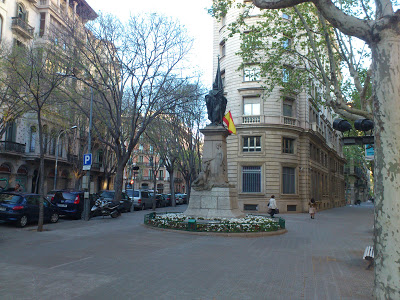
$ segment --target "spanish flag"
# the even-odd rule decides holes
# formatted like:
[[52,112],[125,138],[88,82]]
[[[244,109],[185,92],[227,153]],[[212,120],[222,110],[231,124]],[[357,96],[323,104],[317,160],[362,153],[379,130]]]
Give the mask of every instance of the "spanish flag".
[[230,110],[223,118],[224,123],[226,124],[227,128],[230,133],[236,134],[236,130],[231,113]]

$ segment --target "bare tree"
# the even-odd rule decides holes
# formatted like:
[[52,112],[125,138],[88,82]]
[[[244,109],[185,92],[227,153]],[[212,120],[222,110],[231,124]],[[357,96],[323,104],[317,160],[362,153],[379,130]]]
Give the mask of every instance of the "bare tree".
[[[117,162],[115,180],[116,201],[120,200],[123,182],[123,171],[136,144],[148,125],[162,112],[178,105],[185,100],[185,95],[177,92],[186,81],[181,75],[180,65],[191,46],[191,41],[181,26],[176,22],[159,15],[153,14],[141,16],[132,16],[127,24],[123,24],[111,16],[101,16],[78,32],[75,28],[71,28],[69,38],[73,38],[74,47],[70,58],[75,70],[74,75],[83,84],[92,88],[94,93],[93,109],[106,129],[104,132],[95,122],[93,126],[99,140],[114,151]],[[81,102],[75,102],[88,117],[88,111]],[[106,134],[110,136],[109,140],[105,138]],[[84,32],[85,39],[81,38]]]
[[205,122],[205,110],[204,91],[201,87],[197,86],[191,98],[182,110],[182,112],[178,114],[181,124],[180,128],[180,132],[177,136],[180,145],[179,150],[178,169],[185,181],[186,193],[190,199],[191,184],[193,180],[195,180],[200,170],[200,150],[202,143],[202,135],[200,132],[200,128]]
[[60,56],[60,52],[55,45],[48,43],[42,43],[34,40],[29,46],[14,46],[4,58],[6,65],[7,78],[10,80],[5,83],[12,93],[12,97],[17,101],[25,106],[27,110],[35,113],[38,126],[40,154],[39,181],[39,192],[43,197],[40,198],[40,206],[38,227],[38,231],[43,231],[43,208],[44,186],[44,154],[43,131],[43,118],[47,115],[57,115],[58,112],[56,104],[60,97],[59,88],[66,78],[65,63]]

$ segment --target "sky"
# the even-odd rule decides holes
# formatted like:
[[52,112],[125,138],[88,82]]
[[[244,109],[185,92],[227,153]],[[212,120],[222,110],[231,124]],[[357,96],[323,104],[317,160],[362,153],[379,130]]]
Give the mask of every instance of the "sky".
[[194,37],[194,42],[191,54],[189,58],[192,66],[197,66],[202,74],[202,82],[207,87],[211,87],[213,78],[212,69],[212,18],[207,12],[207,8],[211,8],[212,0],[150,0],[149,2],[141,0],[86,0],[89,5],[97,12],[110,13],[116,16],[122,21],[127,20],[131,14],[137,14],[147,12],[154,12],[178,19],[180,23],[186,27],[189,36]]

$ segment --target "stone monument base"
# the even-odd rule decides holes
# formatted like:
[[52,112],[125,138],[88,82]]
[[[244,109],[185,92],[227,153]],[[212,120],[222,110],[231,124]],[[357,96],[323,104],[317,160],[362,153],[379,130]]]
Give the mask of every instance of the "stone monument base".
[[238,209],[237,194],[235,187],[214,187],[210,190],[204,190],[198,191],[191,189],[190,201],[187,210],[183,213],[187,216],[194,217],[202,217],[206,219],[219,218],[236,218],[243,217],[246,215]]

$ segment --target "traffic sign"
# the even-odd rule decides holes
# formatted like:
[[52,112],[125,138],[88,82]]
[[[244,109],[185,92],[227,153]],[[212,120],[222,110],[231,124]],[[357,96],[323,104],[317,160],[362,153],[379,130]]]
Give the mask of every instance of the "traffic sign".
[[92,162],[92,154],[90,153],[88,154],[84,154],[83,159],[83,170],[90,170]]
[[374,146],[370,144],[366,144],[368,145],[365,145],[365,156],[366,160],[373,160],[374,158]]

